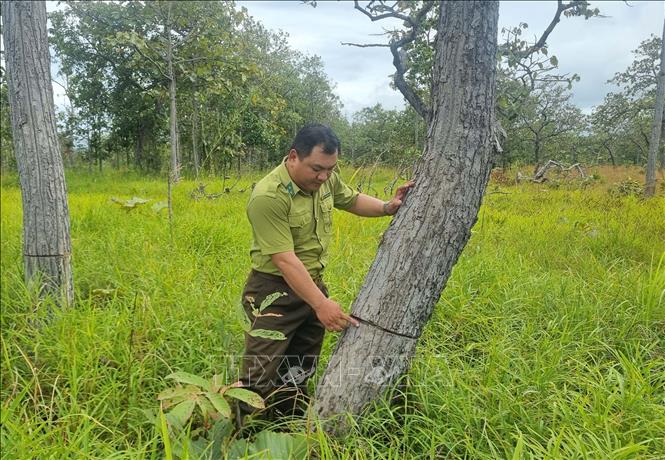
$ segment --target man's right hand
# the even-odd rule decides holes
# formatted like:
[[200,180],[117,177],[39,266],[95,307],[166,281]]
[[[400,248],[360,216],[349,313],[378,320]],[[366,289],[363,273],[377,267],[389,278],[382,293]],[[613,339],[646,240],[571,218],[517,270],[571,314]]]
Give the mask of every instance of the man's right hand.
[[329,331],[339,332],[348,327],[349,323],[357,327],[359,326],[359,322],[343,312],[339,304],[327,298],[326,298],[313,308],[319,320],[324,326]]

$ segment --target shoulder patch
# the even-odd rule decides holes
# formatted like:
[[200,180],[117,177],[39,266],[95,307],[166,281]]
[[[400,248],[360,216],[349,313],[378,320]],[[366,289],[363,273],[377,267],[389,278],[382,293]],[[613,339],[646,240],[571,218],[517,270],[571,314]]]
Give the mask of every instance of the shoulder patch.
[[295,196],[296,193],[292,182],[290,182],[286,185],[286,189],[291,197]]

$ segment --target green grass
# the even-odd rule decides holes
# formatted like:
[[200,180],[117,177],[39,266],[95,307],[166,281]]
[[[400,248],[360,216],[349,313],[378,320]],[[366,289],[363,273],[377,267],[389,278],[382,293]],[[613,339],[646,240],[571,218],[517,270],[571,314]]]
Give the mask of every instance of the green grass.
[[[399,408],[380,400],[341,440],[319,432],[308,435],[313,455],[322,458],[665,458],[665,199],[615,198],[599,187],[582,190],[527,184],[500,188],[503,193],[487,194],[471,239],[453,273],[421,340]],[[15,177],[3,176],[1,202],[2,458],[163,458],[160,436],[143,411],[157,408],[156,394],[171,384],[163,378],[176,369],[207,377],[222,372],[234,380],[243,341],[241,325],[234,311],[249,267],[250,228],[243,211],[248,194],[235,191],[214,200],[192,201],[189,194],[196,184],[185,180],[175,188],[173,240],[170,235],[165,211],[157,215],[148,205],[128,213],[109,201],[111,197],[165,199],[166,187],[163,181],[110,173],[94,177],[80,172],[68,174],[77,301],[75,307],[60,312],[25,288],[22,281],[20,192]],[[363,219],[337,212],[327,280],[332,296],[345,305],[351,304],[371,263],[387,219]],[[322,359],[329,357],[336,335],[327,335]],[[376,177],[379,192],[391,174],[383,170]],[[208,193],[222,190],[220,180],[208,180]],[[95,289],[113,289],[112,295],[96,294]],[[246,188],[255,176],[238,185]],[[304,423],[291,429],[305,431]],[[42,322],[53,309],[51,321]]]

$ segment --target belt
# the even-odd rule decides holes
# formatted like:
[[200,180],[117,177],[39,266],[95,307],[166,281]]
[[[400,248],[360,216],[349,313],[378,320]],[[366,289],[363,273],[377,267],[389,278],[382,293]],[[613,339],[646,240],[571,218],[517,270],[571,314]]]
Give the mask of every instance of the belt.
[[[282,276],[268,273],[262,272],[252,269],[250,275],[250,276],[254,276],[275,282],[282,283],[288,286],[288,284]],[[312,279],[317,285],[324,284],[323,276],[320,274],[313,276],[310,274],[312,277]]]

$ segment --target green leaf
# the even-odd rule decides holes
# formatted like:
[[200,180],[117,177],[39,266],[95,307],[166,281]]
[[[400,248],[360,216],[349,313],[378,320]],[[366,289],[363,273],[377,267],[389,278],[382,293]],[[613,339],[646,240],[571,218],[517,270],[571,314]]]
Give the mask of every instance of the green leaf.
[[188,386],[186,387],[180,387],[170,388],[163,391],[158,394],[157,399],[160,400],[166,400],[178,398],[185,398],[197,393],[201,390],[194,386]]
[[234,425],[230,419],[226,418],[222,418],[214,423],[212,428],[210,432],[210,440],[212,440],[212,447],[211,452],[222,452],[222,449],[225,442],[231,435],[234,429]]
[[247,315],[242,304],[243,303],[239,303],[237,309],[238,316],[240,320],[242,329],[246,332],[249,332],[252,326],[252,324]]
[[228,403],[219,393],[215,393],[207,392],[205,395],[212,404],[217,412],[219,412],[223,417],[230,418],[231,416],[231,409]]
[[181,429],[187,422],[191,416],[196,403],[194,400],[186,400],[176,405],[171,411],[166,414],[167,419],[171,425]]
[[229,388],[224,394],[224,395],[244,402],[248,404],[253,407],[262,409],[265,408],[265,404],[261,396],[254,392],[246,389],[240,388]]
[[558,66],[558,58],[557,60],[556,56],[551,56],[550,59],[550,63],[554,66]]
[[308,450],[307,442],[303,435],[283,433],[278,433],[266,430],[260,432],[251,444],[244,439],[239,440],[231,444],[228,453],[229,459],[252,458],[260,458],[291,459],[298,460],[307,458]]
[[152,210],[157,213],[169,207],[167,203],[162,201],[163,202],[158,202],[152,205]]
[[167,422],[164,412],[160,409],[159,413],[160,425],[162,440],[164,445],[165,457],[168,460],[172,460],[173,457],[168,429]]
[[278,299],[278,298],[289,295],[285,292],[274,292],[276,293],[269,294],[261,303],[260,308],[259,306],[259,311],[262,311],[271,305]]
[[204,418],[204,420],[211,416],[214,420],[218,418],[218,412],[214,406],[209,399],[203,398],[197,398],[196,403],[199,407]]
[[209,382],[202,378],[198,376],[184,372],[176,372],[171,374],[166,377],[177,381],[177,382],[189,384],[196,385],[208,391],[211,391],[211,386]]
[[286,340],[286,336],[282,332],[273,330],[261,329],[255,329],[248,332],[249,335],[253,337],[257,337],[274,340]]

